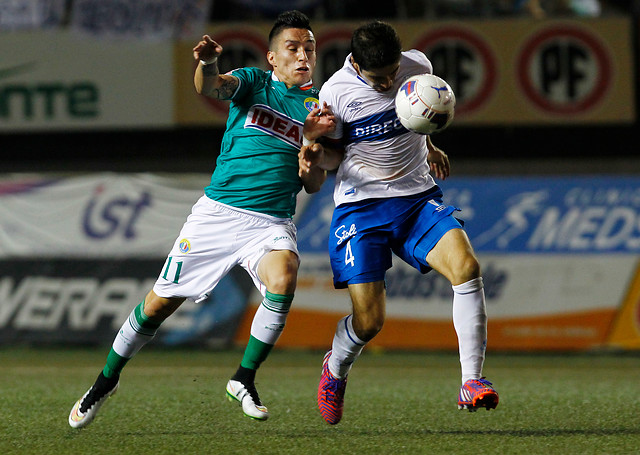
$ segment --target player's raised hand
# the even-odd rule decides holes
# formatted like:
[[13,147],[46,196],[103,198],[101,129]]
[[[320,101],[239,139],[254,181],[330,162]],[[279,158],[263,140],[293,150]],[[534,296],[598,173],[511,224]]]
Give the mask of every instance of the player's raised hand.
[[204,35],[202,38],[193,49],[193,55],[195,60],[201,60],[208,63],[214,63],[222,52],[223,51],[223,47],[217,43],[208,35]]
[[433,147],[429,147],[428,159],[429,166],[433,176],[439,179],[444,180],[450,175],[450,162],[448,157],[446,153],[436,146],[431,146]]
[[313,141],[334,131],[336,127],[335,116],[325,101],[322,107],[319,107],[312,110],[307,116],[304,123],[303,134],[309,141]]

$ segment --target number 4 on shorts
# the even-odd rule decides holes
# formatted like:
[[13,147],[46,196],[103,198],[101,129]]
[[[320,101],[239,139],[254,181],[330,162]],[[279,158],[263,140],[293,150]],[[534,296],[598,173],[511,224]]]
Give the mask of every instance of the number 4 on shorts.
[[345,260],[345,264],[350,264],[353,268],[354,264],[355,258],[352,252],[350,241],[348,241],[346,247]]

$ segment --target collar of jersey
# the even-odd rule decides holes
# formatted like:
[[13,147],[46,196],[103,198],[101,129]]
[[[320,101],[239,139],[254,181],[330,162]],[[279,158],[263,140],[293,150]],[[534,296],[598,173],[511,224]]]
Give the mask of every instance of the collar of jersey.
[[345,64],[347,64],[349,69],[356,78],[366,85],[369,86],[369,84],[363,77],[359,75],[352,63],[351,58],[352,54],[350,53],[347,57],[345,61]]
[[[303,91],[310,90],[313,86],[313,81],[311,80],[307,83],[306,83],[301,86],[296,86],[292,87],[292,89],[297,88]],[[288,90],[285,83],[281,82],[272,70],[271,72],[271,77],[272,81],[277,82],[285,91]]]

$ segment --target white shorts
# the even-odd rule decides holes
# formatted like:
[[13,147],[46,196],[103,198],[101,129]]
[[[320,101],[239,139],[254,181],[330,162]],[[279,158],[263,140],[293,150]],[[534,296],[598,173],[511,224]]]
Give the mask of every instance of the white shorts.
[[299,256],[296,239],[297,231],[293,221],[235,208],[212,200],[204,195],[195,204],[168,256],[153,289],[159,297],[184,297],[198,302],[207,298],[218,283],[234,266],[239,265],[247,270],[258,290],[264,295],[266,291],[266,287],[259,278],[257,273],[260,260],[271,250],[290,250]]

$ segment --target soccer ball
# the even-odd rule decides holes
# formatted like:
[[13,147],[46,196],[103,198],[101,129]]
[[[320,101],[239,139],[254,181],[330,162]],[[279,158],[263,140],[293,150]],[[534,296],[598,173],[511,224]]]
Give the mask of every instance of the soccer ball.
[[421,134],[433,134],[443,130],[453,121],[456,101],[454,93],[448,83],[439,77],[431,74],[422,74],[408,78],[402,83],[396,95],[395,102],[396,113],[403,126],[409,130]]

